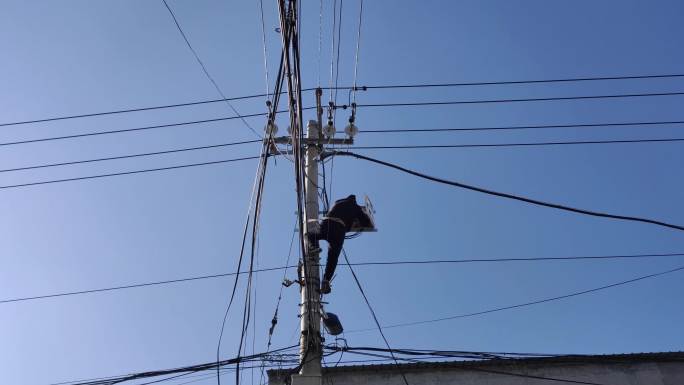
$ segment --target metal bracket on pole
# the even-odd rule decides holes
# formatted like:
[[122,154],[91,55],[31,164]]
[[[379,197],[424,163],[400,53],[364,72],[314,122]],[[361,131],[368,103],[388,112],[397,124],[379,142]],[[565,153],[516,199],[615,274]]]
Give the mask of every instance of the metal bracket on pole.
[[[351,145],[354,143],[353,138],[331,138],[327,139],[309,138],[302,138],[301,143],[305,145],[312,145],[310,144],[319,145]],[[277,144],[291,144],[291,136],[283,136],[281,137],[275,137],[273,141]]]
[[[321,140],[317,139],[302,138],[301,142],[304,147],[312,146],[311,145],[323,147],[325,145],[353,145],[354,143],[353,138],[337,138],[325,139]],[[280,149],[273,145],[269,149],[270,155],[293,155],[293,150]],[[279,144],[291,144],[291,137],[278,137],[274,139],[274,143]],[[321,151],[321,153],[328,153],[325,151]]]

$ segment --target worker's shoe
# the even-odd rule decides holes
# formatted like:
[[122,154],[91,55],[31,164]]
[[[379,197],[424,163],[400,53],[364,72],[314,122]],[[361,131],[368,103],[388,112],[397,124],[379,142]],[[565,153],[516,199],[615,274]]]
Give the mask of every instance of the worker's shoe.
[[331,288],[330,283],[328,280],[323,280],[321,284],[321,287],[320,292],[323,294],[328,294],[331,292]]

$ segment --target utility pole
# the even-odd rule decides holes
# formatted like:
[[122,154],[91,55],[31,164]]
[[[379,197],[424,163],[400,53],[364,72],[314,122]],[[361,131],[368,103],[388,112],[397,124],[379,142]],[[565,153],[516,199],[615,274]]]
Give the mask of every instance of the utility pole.
[[[298,375],[293,376],[293,385],[321,385],[321,365],[322,347],[320,329],[321,318],[320,289],[320,274],[319,270],[320,260],[319,252],[313,250],[305,236],[305,245],[308,251],[304,254],[305,262],[308,267],[303,277],[303,284],[301,288],[301,295],[300,322],[301,326],[300,349],[301,370]],[[304,230],[306,234],[310,227],[318,222],[319,207],[318,200],[318,157],[320,153],[320,148],[318,143],[319,133],[319,127],[316,121],[309,121],[307,125],[306,156],[305,167],[306,173],[305,206],[305,214],[306,222]]]
[[[306,264],[307,268],[301,270],[301,281],[300,292],[301,296],[300,311],[300,370],[298,374],[292,375],[292,385],[322,385],[322,370],[321,366],[322,354],[320,285],[320,259],[319,252],[311,250],[307,237],[303,237],[307,251],[302,262]],[[302,230],[305,235],[311,227],[318,224],[319,210],[318,184],[320,153],[324,150],[323,143],[340,144],[353,144],[353,138],[323,138],[321,130],[323,109],[321,105],[322,89],[316,89],[317,120],[310,120],[307,125],[307,137],[301,142],[305,150],[305,167],[306,173],[304,214],[305,222]],[[282,144],[291,143],[292,139],[288,137],[278,137],[273,140],[277,143]]]
[[[300,228],[304,243],[304,250],[300,273],[301,281],[300,325],[301,329],[300,344],[300,369],[298,374],[292,374],[291,385],[322,385],[322,370],[321,366],[322,354],[321,320],[320,265],[319,251],[312,248],[306,236],[312,226],[318,226],[319,209],[318,196],[319,156],[324,149],[323,144],[322,123],[321,88],[316,89],[317,120],[308,121],[306,138],[302,137],[302,109],[298,27],[297,0],[278,0],[280,20],[280,30],[283,46],[281,69],[288,87],[288,103],[292,136],[275,138],[273,142],[292,144],[298,189],[298,206],[301,223]],[[336,139],[333,132],[324,141],[329,144],[353,144],[353,139]],[[304,185],[303,206],[301,202],[302,196],[300,187]],[[304,163],[302,175],[301,159]],[[277,111],[277,103],[273,108]]]
[[[322,344],[320,331],[321,315],[320,290],[320,251],[313,251],[307,237],[305,237],[305,245],[309,251],[305,252],[306,263],[309,268],[303,278],[304,284],[301,288],[301,295],[302,305],[300,311],[301,334],[300,339],[300,358],[302,366],[299,375],[301,379],[308,378],[303,382],[298,380],[296,384],[321,384],[321,368]],[[322,112],[321,99],[322,91],[319,87],[316,91],[317,121],[310,120],[307,125],[305,170],[306,171],[305,206],[304,216],[306,220],[305,231],[309,231],[310,226],[318,226],[319,207],[318,196],[319,155],[322,148],[321,143],[322,134],[321,130]]]

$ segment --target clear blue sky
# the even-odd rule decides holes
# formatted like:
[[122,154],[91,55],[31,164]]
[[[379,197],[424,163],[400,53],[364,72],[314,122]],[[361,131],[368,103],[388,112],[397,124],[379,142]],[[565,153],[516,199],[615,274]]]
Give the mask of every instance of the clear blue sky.
[[[255,161],[0,191],[1,299],[233,271],[256,165]],[[359,85],[483,81],[648,74],[682,73],[684,59],[684,5],[679,1],[501,1],[366,1],[359,67]],[[0,12],[0,122],[210,99],[218,97],[184,43],[161,1],[7,1]],[[529,257],[684,252],[684,234],[658,227],[573,215],[441,186],[355,160],[338,158],[334,164],[332,196],[368,194],[375,202],[379,232],[346,242],[352,262],[470,258]],[[43,384],[213,361],[221,319],[232,281],[224,279],[0,305],[0,383]],[[579,207],[684,223],[682,143],[484,149],[377,151],[368,154],[438,176]],[[684,342],[683,274],[675,274],[558,302],[453,321],[386,330],[394,347],[557,353],[616,353],[681,350]],[[360,267],[356,270],[383,325],[484,310],[595,287],[684,265],[684,257],[641,260],[476,264],[399,267]],[[359,110],[357,121],[361,130],[674,120],[683,120],[682,96],[631,99]],[[188,37],[227,97],[258,93],[265,89],[258,1],[169,0]],[[254,139],[242,122],[234,121],[79,139],[1,147],[0,163],[7,168]],[[359,103],[683,91],[684,79],[369,92],[358,94]],[[473,133],[358,135],[357,144],[443,144],[678,137],[681,126],[536,130]],[[1,142],[211,118],[232,115],[224,104],[0,128]],[[295,199],[291,164],[281,159],[269,171],[262,219],[258,266],[268,267],[284,265],[295,218]],[[259,144],[229,148],[0,174],[0,186],[13,184],[257,155]],[[322,59],[318,66],[318,1],[303,4],[302,49],[305,87],[329,82],[331,1],[325,1]],[[372,320],[346,268],[340,266],[327,309],[340,315],[347,330],[373,327]],[[258,274],[255,351],[262,351],[283,273]],[[345,0],[339,84],[351,84],[358,0]],[[295,342],[298,290],[286,288],[273,346],[286,346]],[[273,80],[280,45],[274,1],[265,1],[270,75]],[[232,312],[224,341],[223,357],[235,355],[241,312]],[[376,332],[346,334],[350,345],[383,346]],[[264,112],[262,99],[234,104],[243,113]],[[337,114],[340,127],[347,120],[347,110]],[[253,127],[263,127],[264,119],[249,119]]]

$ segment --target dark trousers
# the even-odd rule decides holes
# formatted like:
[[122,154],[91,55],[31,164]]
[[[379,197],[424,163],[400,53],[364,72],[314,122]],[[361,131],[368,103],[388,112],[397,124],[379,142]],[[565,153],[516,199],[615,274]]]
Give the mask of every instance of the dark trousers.
[[338,263],[339,256],[345,239],[345,227],[341,224],[335,221],[324,219],[320,224],[320,230],[315,233],[310,233],[309,240],[316,243],[320,240],[325,240],[329,243],[328,253],[323,280],[331,281]]

